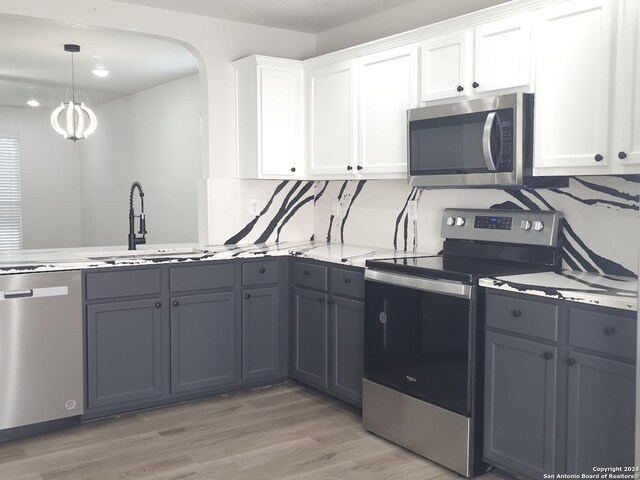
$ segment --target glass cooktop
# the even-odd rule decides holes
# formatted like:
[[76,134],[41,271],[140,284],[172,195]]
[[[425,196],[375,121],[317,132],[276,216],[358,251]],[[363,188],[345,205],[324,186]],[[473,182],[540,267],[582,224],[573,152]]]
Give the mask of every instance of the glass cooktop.
[[366,266],[373,269],[420,277],[455,281],[472,284],[476,283],[479,278],[538,272],[552,270],[539,265],[532,266],[515,263],[500,262],[493,260],[482,260],[466,257],[439,255],[437,256],[429,256],[409,257],[374,260],[367,260]]

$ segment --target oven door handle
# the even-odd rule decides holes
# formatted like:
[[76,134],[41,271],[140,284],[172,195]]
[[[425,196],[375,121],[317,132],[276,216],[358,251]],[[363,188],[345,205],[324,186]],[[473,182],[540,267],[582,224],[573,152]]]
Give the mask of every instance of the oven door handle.
[[489,172],[495,172],[496,168],[491,149],[491,134],[493,130],[493,126],[496,118],[497,112],[493,111],[488,114],[484,125],[483,132],[482,142],[483,148],[483,153],[486,166]]
[[468,299],[471,299],[472,286],[461,283],[441,280],[427,279],[404,275],[377,271],[378,270],[365,269],[365,280],[392,285],[434,293]]

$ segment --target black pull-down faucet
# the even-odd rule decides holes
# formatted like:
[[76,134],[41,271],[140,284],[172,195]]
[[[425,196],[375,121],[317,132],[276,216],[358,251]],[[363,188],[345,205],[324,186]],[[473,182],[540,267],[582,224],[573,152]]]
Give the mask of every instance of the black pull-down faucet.
[[[147,232],[146,229],[144,207],[144,195],[141,184],[137,181],[136,181],[131,184],[129,203],[129,223],[128,246],[128,250],[136,250],[136,245],[141,244],[145,244],[146,242],[145,236]],[[134,215],[133,200],[134,190],[138,188],[141,206],[141,211],[140,215]],[[135,217],[139,217],[139,229],[138,233],[142,234],[142,238],[136,236],[134,223]]]

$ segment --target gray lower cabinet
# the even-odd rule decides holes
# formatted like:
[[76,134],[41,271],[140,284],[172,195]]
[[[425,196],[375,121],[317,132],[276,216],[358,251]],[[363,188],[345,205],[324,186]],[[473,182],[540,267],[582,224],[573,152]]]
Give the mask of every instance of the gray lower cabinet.
[[592,474],[595,466],[632,466],[634,462],[635,376],[635,341],[637,324],[634,313],[560,300],[538,299],[532,296],[488,292],[487,297],[487,319],[485,373],[484,458],[488,463],[517,476],[539,479],[545,474]]
[[634,457],[635,379],[635,369],[632,365],[591,355],[569,351],[568,402],[567,473],[572,474],[591,473],[596,466],[631,466]]
[[85,418],[96,418],[259,385],[289,377],[290,324],[289,319],[290,278],[287,259],[215,261],[85,271],[84,307],[86,319],[87,385]]
[[87,398],[89,408],[94,408],[159,397],[162,392],[161,351],[162,347],[162,319],[160,298],[98,304],[87,306],[87,351],[88,371]]
[[235,382],[235,335],[235,297],[233,292],[217,293],[176,297],[171,297],[171,393],[180,393],[210,388]]
[[242,319],[242,374],[243,380],[252,380],[275,376],[281,373],[282,368],[280,356],[281,346],[281,334],[279,304],[279,290],[277,286],[268,288],[248,289],[243,290]]
[[325,390],[329,388],[328,377],[328,317],[327,294],[297,287],[294,291],[293,305],[294,327],[294,344],[293,377],[304,382]]
[[362,403],[362,382],[364,363],[364,302],[333,296],[330,301],[331,309],[331,389],[333,393],[345,400],[358,405]]
[[505,467],[533,478],[542,478],[544,472],[553,472],[555,468],[555,451],[554,447],[555,423],[557,352],[556,347],[488,331],[486,338],[485,367],[485,409],[484,448],[485,458]]
[[342,400],[357,406],[362,406],[362,380],[364,368],[364,275],[361,269],[329,266],[325,264],[298,260],[294,262],[293,271],[294,282],[298,286],[294,290],[293,318],[294,324],[294,350],[293,377],[297,380],[322,390]]

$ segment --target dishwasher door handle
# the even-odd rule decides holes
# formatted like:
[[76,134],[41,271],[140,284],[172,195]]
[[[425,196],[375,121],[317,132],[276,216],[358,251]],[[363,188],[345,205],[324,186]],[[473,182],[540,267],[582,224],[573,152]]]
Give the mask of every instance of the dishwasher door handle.
[[57,286],[55,287],[51,287],[37,288],[25,290],[18,290],[1,292],[0,300],[6,300],[23,299],[36,298],[49,297],[64,296],[68,295],[69,291],[68,286]]
[[34,291],[33,293],[33,289],[28,289],[30,290],[4,292],[4,299],[9,299],[24,298],[33,297]]

